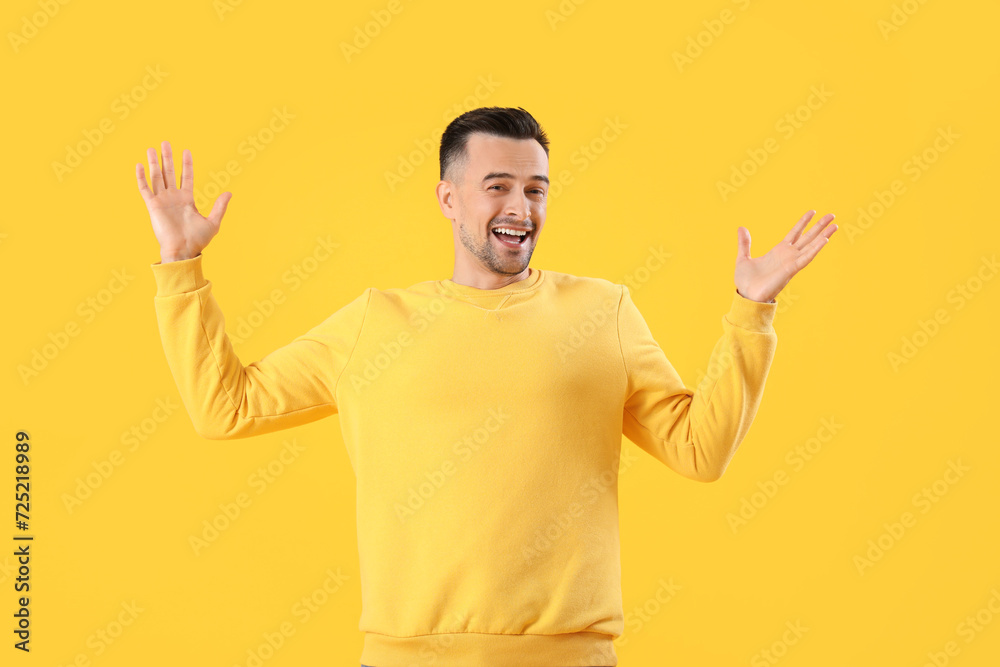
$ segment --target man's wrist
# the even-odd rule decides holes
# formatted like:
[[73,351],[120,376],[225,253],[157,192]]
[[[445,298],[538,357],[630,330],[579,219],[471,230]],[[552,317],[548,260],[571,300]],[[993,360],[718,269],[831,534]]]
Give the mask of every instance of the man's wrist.
[[200,253],[191,254],[189,253],[175,253],[165,254],[161,253],[161,263],[167,263],[185,260],[193,258],[199,255]]
[[743,298],[752,301],[759,303],[773,304],[776,303],[776,297],[769,300],[761,300],[753,299],[744,295],[740,292],[738,288],[734,289],[738,295]]

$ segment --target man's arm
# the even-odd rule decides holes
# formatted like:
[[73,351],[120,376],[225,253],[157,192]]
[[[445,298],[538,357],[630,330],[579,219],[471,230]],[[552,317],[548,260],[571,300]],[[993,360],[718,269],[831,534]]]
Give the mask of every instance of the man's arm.
[[623,285],[618,314],[618,328],[622,354],[628,379],[623,418],[623,433],[630,440],[682,476],[698,481],[711,482],[721,477],[755,417],[776,346],[777,337],[772,325],[777,305],[747,299],[734,290],[730,309],[722,319],[723,333],[716,343],[709,359],[705,377],[694,391],[685,385],[654,338],[631,298],[628,288]]
[[371,293],[371,289],[292,342],[246,367],[240,362],[225,331],[223,315],[202,272],[202,251],[218,232],[232,193],[220,193],[207,217],[198,213],[193,194],[193,159],[189,150],[183,150],[181,184],[178,188],[170,142],[161,143],[161,164],[153,148],[147,149],[150,183],[146,182],[145,171],[141,163],[136,164],[137,187],[149,211],[152,227],[160,248],[161,261],[150,265],[158,288],[154,301],[161,338],[167,361],[196,432],[209,439],[223,439],[247,437],[303,424],[337,412],[336,385],[360,336]]
[[226,333],[223,314],[211,291],[212,283],[203,277],[202,254],[192,258],[151,264],[157,286],[154,304],[164,352],[182,400],[197,432],[208,439],[230,439],[248,437],[304,424],[339,412],[335,395],[336,385],[360,335],[371,293],[369,289],[315,327],[260,360],[245,366],[239,360]]

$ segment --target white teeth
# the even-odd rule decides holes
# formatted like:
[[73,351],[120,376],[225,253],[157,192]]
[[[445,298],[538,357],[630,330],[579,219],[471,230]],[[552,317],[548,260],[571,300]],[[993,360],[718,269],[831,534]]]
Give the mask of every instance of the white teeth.
[[528,233],[524,231],[509,230],[505,228],[497,228],[492,231],[500,233],[517,236],[519,237],[523,236]]

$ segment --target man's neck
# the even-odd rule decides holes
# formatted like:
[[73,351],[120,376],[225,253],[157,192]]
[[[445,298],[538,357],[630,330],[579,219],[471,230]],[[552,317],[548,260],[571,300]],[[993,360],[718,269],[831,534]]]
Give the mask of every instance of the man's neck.
[[454,283],[485,290],[499,289],[520,281],[528,279],[533,271],[529,266],[521,272],[514,275],[500,274],[492,272],[465,270],[461,270],[456,266],[451,279]]

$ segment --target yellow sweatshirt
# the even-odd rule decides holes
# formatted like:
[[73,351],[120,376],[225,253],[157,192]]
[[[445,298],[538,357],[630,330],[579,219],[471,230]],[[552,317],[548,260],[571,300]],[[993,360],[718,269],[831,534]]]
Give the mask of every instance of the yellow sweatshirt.
[[366,633],[360,662],[377,667],[617,666],[613,640],[623,633],[617,482],[622,435],[685,478],[706,482],[719,479],[746,434],[757,410],[777,341],[772,322],[777,305],[745,299],[736,290],[698,389],[687,388],[650,332],[624,284],[532,268],[528,278],[500,289],[482,290],[446,280],[423,281],[405,289],[369,289],[293,341],[245,367],[236,356],[200,256],[151,266],[157,287],[154,303],[166,359],[197,434],[210,439],[242,438],[289,428],[337,414],[356,479],[358,541],[362,606],[359,628]]

